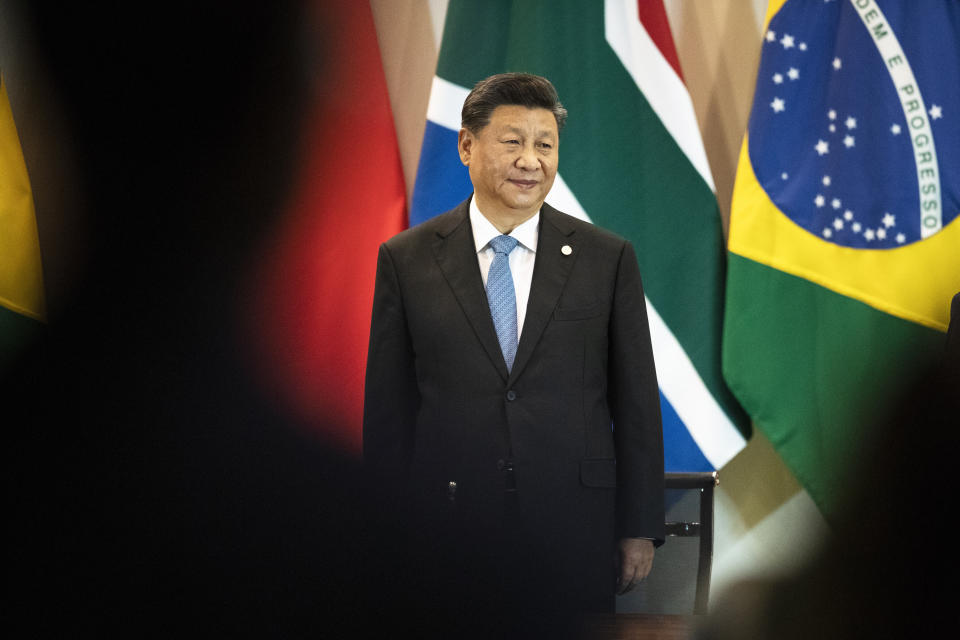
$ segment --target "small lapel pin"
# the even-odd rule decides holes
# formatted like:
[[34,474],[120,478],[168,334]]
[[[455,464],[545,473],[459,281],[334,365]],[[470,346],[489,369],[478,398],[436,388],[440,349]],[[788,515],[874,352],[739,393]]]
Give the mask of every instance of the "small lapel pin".
[[561,253],[564,255],[568,256],[572,254],[572,248],[568,245],[563,245],[561,248]]

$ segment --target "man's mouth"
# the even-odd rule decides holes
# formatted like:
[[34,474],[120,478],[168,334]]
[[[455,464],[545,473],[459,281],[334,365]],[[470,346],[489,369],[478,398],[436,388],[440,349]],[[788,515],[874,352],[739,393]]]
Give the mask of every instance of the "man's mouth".
[[538,181],[534,180],[514,179],[510,179],[510,182],[514,184],[522,189],[529,189],[537,185]]

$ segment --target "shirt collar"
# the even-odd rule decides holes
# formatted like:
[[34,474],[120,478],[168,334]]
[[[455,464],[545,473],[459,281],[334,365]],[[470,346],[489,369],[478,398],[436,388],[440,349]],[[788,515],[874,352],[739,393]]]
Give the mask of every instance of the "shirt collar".
[[[503,234],[479,211],[475,197],[470,200],[469,213],[475,244],[475,248],[478,253],[486,247],[491,239]],[[517,239],[519,243],[529,250],[535,253],[537,248],[540,210],[535,215],[514,229],[509,235]]]

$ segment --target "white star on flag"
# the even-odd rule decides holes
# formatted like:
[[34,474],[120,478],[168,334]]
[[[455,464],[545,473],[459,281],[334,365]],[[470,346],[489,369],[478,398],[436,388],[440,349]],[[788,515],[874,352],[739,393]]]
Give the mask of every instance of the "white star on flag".
[[849,135],[848,135],[844,137],[843,142],[846,147],[849,148],[853,147],[855,144],[855,140],[853,136]]
[[832,120],[836,119],[837,115],[835,110],[831,109],[832,110],[829,110],[827,115],[830,120]]
[[797,80],[799,76],[799,70],[795,68],[791,67],[788,71],[787,73],[788,77],[792,80]]
[[765,37],[768,42],[772,42],[776,40],[776,35],[774,31],[770,30],[768,30]]
[[889,228],[895,225],[895,216],[886,211],[883,217],[882,221],[885,227]]
[[854,215],[852,211],[848,209],[849,210],[845,210],[844,214],[844,218],[848,221],[852,220]]
[[832,208],[836,209],[840,209],[842,205],[841,200],[837,198],[834,198],[831,202],[831,204]]
[[825,197],[818,193],[814,200],[815,205],[819,208],[824,206],[825,202]]
[[784,49],[788,49],[794,47],[794,37],[788,34],[784,34],[783,38],[780,41]]
[[832,230],[829,228],[824,228],[823,233],[824,238],[828,238],[832,237]]
[[781,175],[782,180],[787,180],[789,176],[788,177],[788,173],[784,172]]
[[805,42],[801,42],[798,46],[799,50],[804,51],[806,51],[807,47],[807,45]]
[[835,218],[833,222],[833,225],[836,230],[842,230],[844,225],[843,221],[839,218]]
[[901,244],[905,242],[905,234],[901,233],[898,233],[896,237],[896,241]]
[[821,139],[815,146],[815,150],[817,151],[818,155],[822,156],[829,153],[829,144]]
[[942,109],[940,105],[933,104],[929,112],[931,119],[936,120],[942,118]]
[[886,237],[886,230],[883,228],[879,228],[876,232],[877,237],[880,239],[885,239]]
[[868,228],[864,233],[864,236],[867,241],[871,241],[875,238],[875,234],[873,230]]
[[778,97],[775,97],[773,101],[770,104],[776,114],[785,110],[785,101]]
[[775,73],[772,78],[773,82],[776,84],[780,84],[783,82],[783,78],[782,74],[778,73]]
[[861,229],[861,225],[859,222],[855,222],[852,224],[852,228],[855,233],[859,233]]
[[847,118],[845,122],[845,126],[849,129],[855,129],[856,127],[856,119],[851,116]]
[[837,70],[841,68],[842,64],[841,60],[839,57],[835,57],[832,63],[833,68]]
[[901,132],[901,128],[899,124],[893,124],[890,129],[893,135],[899,135]]
[[822,179],[822,184],[825,186],[830,186],[831,182],[831,177],[828,175],[824,175]]

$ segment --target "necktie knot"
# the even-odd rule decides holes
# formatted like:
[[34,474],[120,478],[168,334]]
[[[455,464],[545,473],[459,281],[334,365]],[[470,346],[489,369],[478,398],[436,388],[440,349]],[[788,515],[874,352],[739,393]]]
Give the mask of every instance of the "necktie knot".
[[500,235],[490,240],[489,244],[496,254],[500,254],[509,255],[518,244],[518,240],[515,238],[508,235]]

